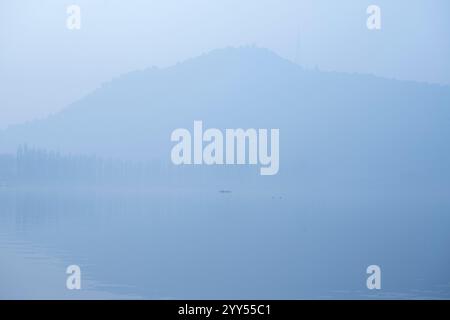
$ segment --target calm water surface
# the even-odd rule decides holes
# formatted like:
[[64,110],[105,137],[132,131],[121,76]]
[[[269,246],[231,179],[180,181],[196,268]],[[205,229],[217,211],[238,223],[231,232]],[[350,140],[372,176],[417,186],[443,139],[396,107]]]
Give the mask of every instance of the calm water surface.
[[[442,190],[419,190],[406,193],[385,191],[372,192],[370,188],[350,191],[334,188],[323,198],[324,191],[313,188],[284,191],[233,190],[229,193],[222,193],[217,190],[107,189],[65,188],[21,188],[3,187],[0,192],[0,298],[148,298],[152,299],[243,298],[291,299],[310,298],[450,298],[450,231],[450,200]],[[373,263],[382,267],[382,290],[372,292],[366,288],[366,268]],[[66,266],[78,264],[82,271],[82,291],[65,289]]]

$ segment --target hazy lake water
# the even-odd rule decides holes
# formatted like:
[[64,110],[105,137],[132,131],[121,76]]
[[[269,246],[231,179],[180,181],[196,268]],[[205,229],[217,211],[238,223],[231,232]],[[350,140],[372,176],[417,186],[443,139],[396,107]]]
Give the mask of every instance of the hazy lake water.
[[[243,298],[291,299],[314,298],[450,298],[450,200],[445,190],[410,190],[406,192],[377,189],[346,190],[331,186],[329,191],[310,186],[306,188],[273,191],[234,190],[230,193],[221,193],[217,190],[157,189],[22,188],[2,187],[0,194],[0,298],[148,298],[152,299]],[[82,290],[70,291],[65,288],[66,267],[72,264],[80,265],[82,272]],[[372,264],[380,265],[382,272],[382,290],[372,291],[366,288],[366,267]]]

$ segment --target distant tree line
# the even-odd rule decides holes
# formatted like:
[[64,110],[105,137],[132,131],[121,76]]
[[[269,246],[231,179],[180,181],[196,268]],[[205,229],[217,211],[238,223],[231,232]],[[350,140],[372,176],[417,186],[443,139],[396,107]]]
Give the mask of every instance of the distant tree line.
[[123,184],[147,184],[160,178],[164,171],[157,161],[152,162],[134,163],[112,159],[103,159],[95,156],[65,155],[56,152],[33,148],[24,145],[19,147],[16,154],[8,154],[0,155],[0,185],[13,184],[54,183],[79,183],[102,184],[118,183]]

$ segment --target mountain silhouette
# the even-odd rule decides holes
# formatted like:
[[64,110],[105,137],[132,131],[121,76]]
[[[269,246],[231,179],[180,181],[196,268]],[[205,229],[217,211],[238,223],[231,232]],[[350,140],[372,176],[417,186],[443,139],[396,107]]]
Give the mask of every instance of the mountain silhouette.
[[11,127],[0,132],[0,153],[14,153],[21,144],[64,153],[79,154],[136,161],[159,161],[170,167],[171,133],[176,127],[192,130],[193,120],[202,120],[205,128],[280,128],[280,175],[271,179],[302,181],[328,180],[343,184],[348,179],[354,181],[405,181],[431,181],[442,183],[449,176],[450,150],[449,146],[450,128],[450,87],[387,79],[366,75],[325,72],[305,69],[267,50],[253,47],[219,49],[167,68],[152,68],[128,73],[110,81],[88,95],[73,103],[62,111],[47,118]]

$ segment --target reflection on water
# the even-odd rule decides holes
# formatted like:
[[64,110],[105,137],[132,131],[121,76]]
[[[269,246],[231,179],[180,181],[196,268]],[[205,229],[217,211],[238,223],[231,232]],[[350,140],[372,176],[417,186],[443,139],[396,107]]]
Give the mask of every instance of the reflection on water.
[[[290,298],[450,298],[449,253],[449,199],[438,192],[410,194],[374,193],[369,190],[335,192],[324,200],[314,189],[279,192],[241,190],[225,193],[214,190],[155,190],[22,189],[2,188],[0,192],[0,298],[190,298]],[[65,267],[75,263],[82,268],[82,290],[78,292],[65,290]],[[377,292],[367,290],[365,269],[372,263],[382,267],[382,290]]]

